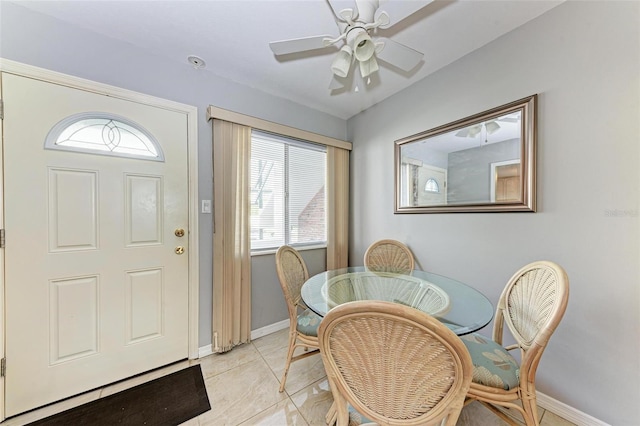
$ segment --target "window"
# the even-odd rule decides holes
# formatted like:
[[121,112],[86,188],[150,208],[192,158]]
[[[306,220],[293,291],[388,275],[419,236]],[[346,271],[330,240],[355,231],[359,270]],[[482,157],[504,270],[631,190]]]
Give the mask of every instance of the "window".
[[253,130],[251,145],[251,200],[251,247],[252,251],[276,248],[285,244],[298,246],[322,244],[326,244],[326,221],[325,190],[326,148],[323,146]]
[[55,125],[48,134],[45,143],[45,149],[72,151],[102,155],[144,159],[155,161],[164,161],[162,151],[158,143],[152,135],[140,126],[122,117],[106,113],[81,113],[66,118]]
[[439,193],[440,191],[439,185],[436,179],[432,178],[429,178],[426,182],[424,190],[427,192]]

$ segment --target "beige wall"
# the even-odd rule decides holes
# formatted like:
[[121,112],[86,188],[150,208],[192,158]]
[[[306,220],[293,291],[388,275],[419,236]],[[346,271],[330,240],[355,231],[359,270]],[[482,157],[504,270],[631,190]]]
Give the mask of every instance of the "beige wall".
[[[483,291],[495,303],[510,274],[532,260],[549,259],[564,265],[572,282],[568,310],[541,361],[538,377],[539,391],[611,425],[637,425],[640,420],[640,291],[640,207],[639,198],[640,176],[640,2],[567,2],[405,90],[348,121],[349,136],[355,145],[352,154],[352,212],[350,258],[357,265],[369,244],[379,238],[397,238],[408,243],[424,269],[456,278]],[[393,215],[393,141],[535,93],[539,93],[538,151],[538,213],[439,214]]]

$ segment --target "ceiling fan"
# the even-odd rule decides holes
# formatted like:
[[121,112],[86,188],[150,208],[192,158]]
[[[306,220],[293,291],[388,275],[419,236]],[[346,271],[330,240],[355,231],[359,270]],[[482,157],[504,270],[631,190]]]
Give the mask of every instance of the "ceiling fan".
[[497,122],[497,120],[490,120],[492,121],[482,122],[469,127],[466,127],[457,132],[456,132],[455,136],[461,137],[465,137],[474,138],[478,136],[484,128],[486,135],[490,135],[498,131],[501,127]]
[[503,116],[463,128],[454,134],[456,137],[463,137],[474,138],[478,136],[482,133],[484,133],[485,143],[488,136],[494,134],[503,127],[497,122],[516,123],[520,122],[520,113],[512,114]]
[[423,53],[390,39],[376,36],[377,28],[384,29],[390,28],[429,4],[434,0],[409,1],[377,0],[327,0],[334,14],[340,35],[320,35],[272,42],[268,44],[276,56],[327,48],[339,49],[331,65],[333,76],[329,89],[339,89],[345,86],[346,80],[353,68],[354,63],[358,64],[360,75],[369,84],[371,75],[379,70],[378,59],[404,71],[411,71],[423,59]]

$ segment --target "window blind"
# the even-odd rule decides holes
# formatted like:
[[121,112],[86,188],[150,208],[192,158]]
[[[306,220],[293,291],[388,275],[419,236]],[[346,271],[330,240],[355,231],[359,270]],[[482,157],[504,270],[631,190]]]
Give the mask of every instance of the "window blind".
[[250,191],[251,225],[251,251],[273,249],[285,244],[296,246],[326,244],[327,211],[326,206],[326,146],[255,130],[252,131],[251,150]]

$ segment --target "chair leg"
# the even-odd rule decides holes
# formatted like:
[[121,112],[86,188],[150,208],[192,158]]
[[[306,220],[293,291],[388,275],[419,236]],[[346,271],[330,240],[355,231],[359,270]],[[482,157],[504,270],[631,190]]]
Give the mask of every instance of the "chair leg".
[[325,420],[325,421],[328,426],[332,426],[336,423],[337,419],[337,410],[335,404],[335,402],[333,402],[329,410],[326,415]]
[[295,344],[296,336],[295,334],[290,334],[289,339],[289,345],[286,363],[285,368],[281,382],[279,392],[283,392],[284,390],[288,373],[295,348]]
[[453,403],[450,411],[448,416],[439,423],[447,426],[455,426],[460,416],[461,412],[465,405],[463,400]]
[[523,391],[523,395],[521,396],[522,406],[524,411],[524,415],[523,415],[526,426],[539,426],[538,420],[537,405],[537,401],[534,389],[533,392],[529,392]]
[[332,407],[335,407],[335,412],[336,426],[348,426],[349,422],[349,413],[347,408],[347,404],[346,400],[341,395],[337,394],[339,395],[334,394],[334,402]]

